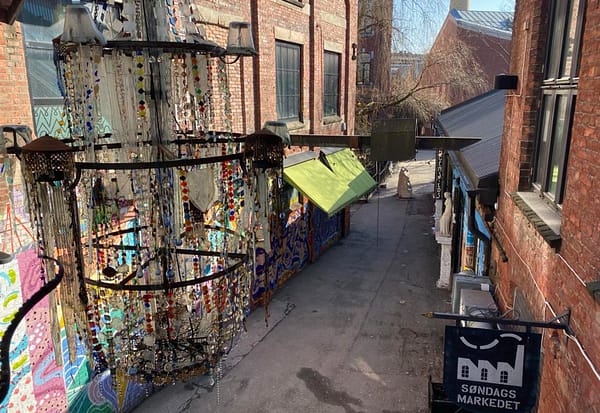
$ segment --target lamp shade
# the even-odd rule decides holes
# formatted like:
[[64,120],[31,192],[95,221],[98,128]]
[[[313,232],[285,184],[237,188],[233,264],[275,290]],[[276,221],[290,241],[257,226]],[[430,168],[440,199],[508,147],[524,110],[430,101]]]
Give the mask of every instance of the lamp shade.
[[75,172],[74,149],[66,145],[58,139],[46,135],[34,140],[21,148],[24,163],[23,172],[26,179],[31,182],[48,182],[70,180],[73,178]]
[[230,22],[229,27],[226,54],[230,55],[247,56],[253,56],[257,55],[254,45],[250,23],[244,22]]
[[63,32],[60,37],[61,42],[70,42],[83,44],[94,43],[100,44],[104,46],[106,43],[106,39],[96,26],[89,10],[86,6],[80,5],[71,5],[66,7]]
[[264,128],[269,130],[281,138],[285,146],[289,146],[291,144],[291,140],[288,128],[286,123],[281,121],[266,121],[263,127]]
[[269,129],[263,128],[263,129],[247,136],[245,140],[245,148],[246,156],[252,160],[252,164],[254,168],[270,168],[281,167],[283,163],[283,158],[284,152],[283,143],[281,137],[270,131]]

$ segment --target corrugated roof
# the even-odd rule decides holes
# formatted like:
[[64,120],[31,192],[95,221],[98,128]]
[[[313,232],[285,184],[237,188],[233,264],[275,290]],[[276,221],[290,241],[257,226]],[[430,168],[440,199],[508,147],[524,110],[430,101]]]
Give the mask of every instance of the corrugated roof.
[[501,38],[510,39],[512,35],[512,28],[514,17],[514,13],[510,12],[482,11],[470,11],[451,9],[450,14],[455,20],[458,26],[470,30],[484,33]]
[[446,136],[480,137],[481,141],[461,149],[454,158],[459,160],[464,168],[468,171],[474,187],[478,186],[479,182],[498,173],[504,116],[505,90],[493,90],[443,111],[438,118],[438,122]]

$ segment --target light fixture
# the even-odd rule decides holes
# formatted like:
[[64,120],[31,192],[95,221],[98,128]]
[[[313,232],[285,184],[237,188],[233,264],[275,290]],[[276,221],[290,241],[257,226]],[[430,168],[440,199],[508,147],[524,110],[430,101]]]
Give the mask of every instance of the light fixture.
[[282,138],[267,128],[264,128],[245,137],[245,152],[248,158],[252,160],[252,164],[253,168],[262,168],[263,170],[269,168],[278,168],[283,165],[284,147]]
[[75,149],[66,145],[59,140],[48,135],[45,135],[33,141],[21,148],[23,158],[25,165],[23,172],[27,182],[33,183],[34,182],[40,183],[45,182],[51,183],[67,179],[71,179],[75,172],[74,154]]
[[101,45],[106,45],[106,39],[97,27],[88,8],[82,5],[71,5],[66,7],[63,32],[60,37],[62,42],[68,43],[70,42],[84,44],[93,43],[97,43]]
[[352,60],[356,60],[357,58],[357,49],[358,45],[356,43],[352,43],[352,54],[351,58]]
[[494,83],[494,89],[499,90],[505,90],[516,89],[518,81],[518,75],[500,74],[495,76]]
[[[252,34],[250,23],[244,22],[231,22],[229,25],[227,45],[225,55],[220,57],[220,58],[224,63],[231,64],[235,63],[241,56],[255,56],[258,54],[255,49]],[[224,56],[236,56],[233,61],[226,61]]]
[[56,288],[63,278],[64,272],[62,264],[56,259],[47,256],[43,256],[39,258],[54,261],[57,268],[57,272],[54,278],[49,281],[28,299],[17,311],[4,332],[0,344],[0,403],[6,398],[11,384],[10,357],[10,346],[12,338],[20,322],[34,306],[38,303],[52,291]]
[[281,121],[266,121],[263,127],[264,128],[269,130],[281,138],[285,146],[291,146],[291,140],[288,128],[286,123]]

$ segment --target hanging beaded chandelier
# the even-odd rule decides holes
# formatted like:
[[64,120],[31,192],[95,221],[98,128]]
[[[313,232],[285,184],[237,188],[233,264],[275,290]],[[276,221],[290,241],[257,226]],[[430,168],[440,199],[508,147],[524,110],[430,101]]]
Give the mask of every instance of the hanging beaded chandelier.
[[[231,346],[249,310],[255,218],[256,173],[250,173],[243,146],[244,138],[232,133],[232,117],[227,72],[222,56],[226,50],[207,40],[195,24],[190,7],[174,9],[173,2],[146,2],[135,0],[89,10],[83,6],[68,7],[63,35],[55,41],[59,81],[64,97],[64,108],[57,135],[69,134],[65,141],[75,158],[64,171],[54,163],[36,173],[45,177],[43,190],[39,190],[39,179],[27,179],[35,199],[31,206],[41,247],[72,257],[67,262],[61,295],[57,296],[56,317],[64,316],[70,357],[75,356],[75,342],[83,339],[96,373],[110,368],[114,387],[131,378],[163,384],[211,371]],[[273,162],[271,152],[281,161],[278,144],[276,151],[266,152],[266,162]],[[32,173],[38,170],[36,161],[30,161]],[[68,175],[68,185],[56,185]]]

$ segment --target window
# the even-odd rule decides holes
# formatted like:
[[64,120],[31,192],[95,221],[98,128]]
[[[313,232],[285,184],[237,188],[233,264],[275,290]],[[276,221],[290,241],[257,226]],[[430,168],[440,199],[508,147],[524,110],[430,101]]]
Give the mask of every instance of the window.
[[545,78],[542,87],[543,93],[533,181],[535,186],[548,199],[558,206],[562,204],[563,195],[566,179],[566,172],[571,129],[577,93],[580,47],[580,40],[583,22],[583,0],[555,0],[553,5],[550,37],[548,47]]
[[464,378],[468,378],[469,376],[469,367],[465,365],[464,364],[461,368],[461,377]]
[[482,368],[481,371],[481,381],[487,381],[488,379],[488,369],[484,368]]
[[335,116],[339,115],[339,84],[340,56],[338,53],[328,52],[324,52],[324,59],[323,84],[323,112],[324,116]]
[[508,383],[508,372],[506,371],[500,371],[500,380],[499,380],[501,384],[505,384]]
[[276,94],[277,114],[279,120],[292,121],[296,120],[301,121],[300,113],[301,81],[300,63],[301,49],[300,45],[277,41],[276,44]]
[[[85,1],[80,2],[68,0],[53,1],[41,0],[25,0],[18,19],[21,23],[24,42],[24,51],[34,124],[33,128],[36,136],[50,135],[54,137],[63,139],[69,137],[69,129],[60,126],[60,122],[66,120],[63,116],[64,104],[62,95],[58,85],[56,67],[54,63],[54,49],[52,41],[63,32],[64,20],[64,9],[66,5],[90,3]],[[96,127],[100,133],[111,133],[111,125],[101,116]]]
[[357,74],[357,83],[360,84],[366,85],[370,84],[370,64],[371,58],[370,53],[366,52],[361,52],[358,57]]

